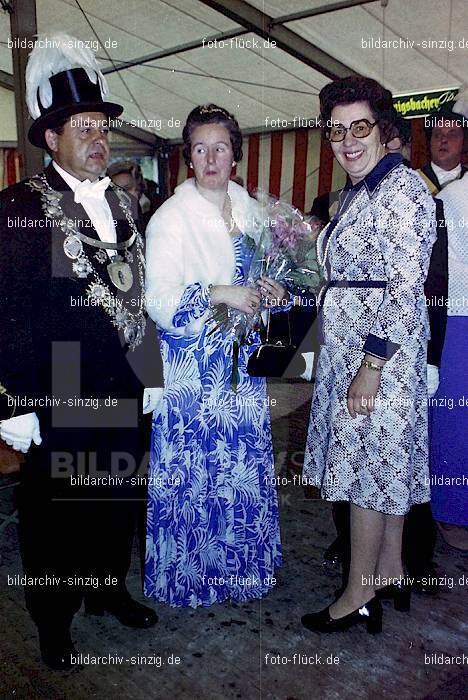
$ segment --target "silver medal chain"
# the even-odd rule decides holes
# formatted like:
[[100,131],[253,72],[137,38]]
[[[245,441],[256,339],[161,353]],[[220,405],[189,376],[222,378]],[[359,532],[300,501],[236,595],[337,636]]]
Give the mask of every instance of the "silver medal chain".
[[[134,350],[142,341],[146,324],[144,309],[145,295],[145,286],[144,282],[145,264],[142,238],[137,229],[128,206],[119,190],[112,184],[110,185],[118,197],[120,206],[125,215],[132,232],[132,238],[136,242],[137,266],[140,287],[139,310],[135,313],[130,312],[125,306],[122,300],[117,297],[103,280],[95,269],[84,251],[80,233],[77,229],[75,222],[64,214],[60,201],[63,195],[51,188],[44,174],[33,176],[27,183],[32,189],[41,192],[42,208],[46,217],[57,221],[65,236],[65,240],[63,244],[65,255],[74,261],[72,267],[76,275],[81,278],[87,278],[91,273],[93,280],[86,289],[86,294],[109,315],[114,326],[123,332],[125,340],[128,344],[130,349]],[[117,244],[112,244],[113,249]]]

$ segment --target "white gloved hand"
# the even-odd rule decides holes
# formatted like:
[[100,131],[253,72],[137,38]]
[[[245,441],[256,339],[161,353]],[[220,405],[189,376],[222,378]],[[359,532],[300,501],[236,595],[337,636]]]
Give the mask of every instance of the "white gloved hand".
[[437,391],[439,386],[439,370],[435,365],[427,364],[427,390],[429,398],[433,397]]
[[160,403],[162,399],[163,392],[163,388],[145,388],[143,396],[143,414],[147,414],[155,411],[160,407]]
[[40,429],[39,420],[35,412],[11,418],[0,422],[0,438],[14,449],[25,453],[29,450],[32,441],[37,445],[41,445],[42,439],[40,433]]
[[307,352],[305,353],[301,353],[306,363],[306,368],[303,374],[299,375],[304,379],[311,382],[314,362],[314,352]]

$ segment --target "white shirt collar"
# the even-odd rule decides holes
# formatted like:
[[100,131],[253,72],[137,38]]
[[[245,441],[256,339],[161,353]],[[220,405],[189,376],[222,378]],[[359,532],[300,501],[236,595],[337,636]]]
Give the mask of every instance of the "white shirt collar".
[[65,170],[53,160],[52,163],[53,166],[59,174],[66,182],[73,192],[75,192],[76,188],[81,181],[71,174]]
[[461,162],[454,168],[448,171],[441,168],[431,161],[431,165],[433,170],[436,175],[439,182],[441,186],[453,181],[460,177],[461,173]]

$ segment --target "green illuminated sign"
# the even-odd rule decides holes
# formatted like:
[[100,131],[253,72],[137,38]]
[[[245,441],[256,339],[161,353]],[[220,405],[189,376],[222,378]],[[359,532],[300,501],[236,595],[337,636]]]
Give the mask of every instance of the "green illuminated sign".
[[445,88],[440,90],[414,93],[407,93],[393,96],[393,103],[395,108],[400,115],[405,118],[410,118],[423,117],[427,115],[432,114],[445,103],[451,102],[455,99],[459,89],[458,87]]

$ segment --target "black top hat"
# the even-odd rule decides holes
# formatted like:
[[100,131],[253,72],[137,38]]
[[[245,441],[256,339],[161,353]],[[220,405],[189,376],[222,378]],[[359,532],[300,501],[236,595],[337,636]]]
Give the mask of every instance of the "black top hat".
[[74,114],[85,112],[101,112],[112,118],[118,117],[123,112],[123,107],[115,103],[103,101],[98,79],[94,85],[83,68],[73,68],[50,76],[50,83],[52,90],[52,102],[49,107],[43,108],[38,92],[38,103],[40,107],[41,115],[34,121],[29,130],[28,135],[30,142],[37,147],[46,148],[46,144],[44,136],[46,130],[53,127]]

